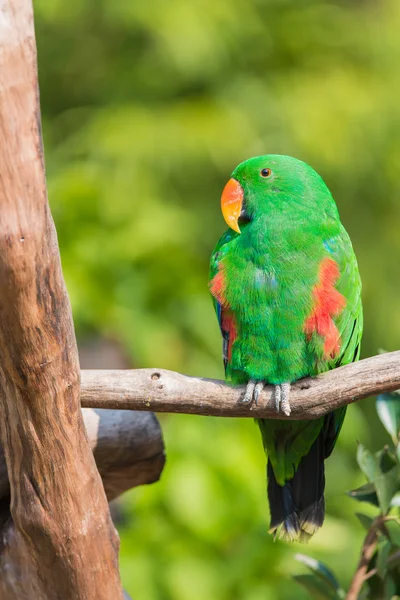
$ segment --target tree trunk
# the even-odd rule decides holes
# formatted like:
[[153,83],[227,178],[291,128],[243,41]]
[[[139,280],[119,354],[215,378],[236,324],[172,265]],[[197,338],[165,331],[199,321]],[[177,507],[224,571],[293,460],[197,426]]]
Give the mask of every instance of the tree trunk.
[[80,373],[71,311],[62,275],[56,235],[47,200],[40,126],[35,41],[31,0],[0,0],[0,317],[0,437],[5,456],[11,493],[10,514],[3,510],[2,531],[0,599],[39,600],[95,599],[114,600],[123,599],[118,570],[118,537],[111,520],[104,491],[87,438],[80,408]]

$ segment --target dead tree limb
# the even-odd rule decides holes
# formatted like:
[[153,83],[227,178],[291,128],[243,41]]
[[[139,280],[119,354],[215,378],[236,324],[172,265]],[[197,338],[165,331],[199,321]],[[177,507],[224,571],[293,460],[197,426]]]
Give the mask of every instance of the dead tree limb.
[[6,460],[11,492],[11,516],[4,509],[2,516],[0,567],[0,598],[63,600],[67,598],[117,600],[123,597],[118,570],[118,537],[112,524],[104,491],[87,439],[80,409],[79,364],[71,312],[61,270],[56,234],[47,201],[40,127],[40,110],[38,97],[36,51],[31,0],[0,0],[0,324],[0,437]]
[[124,410],[116,411],[101,409],[83,409],[84,420],[89,439],[108,500],[112,500],[124,492],[139,485],[152,483],[158,480],[165,462],[164,449],[160,426],[155,416],[151,413]]
[[[158,480],[165,462],[164,449],[160,426],[157,419],[152,413],[137,411],[97,409],[82,408],[84,422],[91,448],[101,477],[108,501],[112,500],[127,490],[140,485],[149,484]],[[9,482],[4,454],[0,445],[0,501],[9,496],[10,492]]]
[[[244,386],[232,387],[221,381],[195,377],[190,377],[162,369],[139,369],[106,371],[87,370],[81,372],[81,406],[120,409],[147,410],[157,412],[182,413],[231,417],[251,417],[282,418],[282,414],[277,414],[274,407],[273,389],[270,385],[265,388],[257,405],[246,406],[239,402],[244,393]],[[334,409],[354,402],[360,399],[386,391],[391,391],[400,388],[400,351],[375,356],[331,371],[315,378],[305,378],[293,384],[291,392],[291,419],[312,419],[320,417]]]

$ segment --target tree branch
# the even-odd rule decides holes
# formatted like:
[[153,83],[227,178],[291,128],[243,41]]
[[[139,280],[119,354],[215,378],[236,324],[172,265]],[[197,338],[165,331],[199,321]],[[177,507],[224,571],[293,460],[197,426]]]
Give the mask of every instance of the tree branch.
[[[232,417],[283,418],[275,411],[272,386],[266,386],[257,405],[246,406],[239,402],[244,393],[244,386],[232,387],[221,381],[195,377],[190,377],[162,369],[139,369],[137,370],[85,370],[81,372],[81,402],[84,407],[123,409]],[[291,416],[286,418],[301,420],[318,418],[332,410],[372,395],[400,388],[400,351],[378,355],[349,365],[338,368],[314,378],[306,378],[294,383],[291,390]]]
[[119,411],[83,408],[82,412],[90,443],[108,500],[112,500],[124,492],[139,485],[152,483],[158,480],[165,462],[164,448],[160,425],[156,417],[151,413],[124,410]]
[[[355,572],[349,587],[345,600],[357,600],[359,596],[365,581],[375,575],[379,571],[376,567],[368,571],[369,565],[375,553],[379,541],[378,534],[379,531],[387,536],[387,531],[384,524],[388,521],[393,520],[393,516],[383,515],[381,514],[376,517],[372,523],[366,535],[362,546],[360,558]],[[400,552],[396,551],[387,558],[386,564],[388,569],[393,568],[400,559]]]
[[[94,455],[97,468],[100,474],[108,501],[112,500],[127,490],[137,486],[152,483],[158,480],[165,462],[163,439],[160,426],[156,417],[151,413],[137,411],[96,409],[84,408],[82,412],[89,443]],[[4,453],[0,444],[0,501],[9,497],[10,489]],[[9,502],[3,508],[9,513]]]
[[360,593],[367,574],[368,566],[375,552],[378,541],[378,531],[384,522],[384,518],[380,514],[373,522],[364,540],[361,553],[360,559],[346,596],[346,600],[357,600]]

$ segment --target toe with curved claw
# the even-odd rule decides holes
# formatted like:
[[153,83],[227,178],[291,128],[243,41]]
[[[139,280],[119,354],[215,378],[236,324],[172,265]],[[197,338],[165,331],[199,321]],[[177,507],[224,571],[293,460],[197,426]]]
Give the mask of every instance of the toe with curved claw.
[[258,381],[256,384],[253,395],[256,406],[257,405],[259,398],[265,386],[265,382],[263,381]]
[[[275,407],[277,412],[281,412],[288,417],[291,413],[290,400],[290,383],[284,383],[276,385],[274,394],[275,400]],[[266,381],[260,380],[250,379],[247,384],[245,394],[240,402],[249,405],[253,403],[257,404],[261,394],[266,384]]]
[[246,389],[245,395],[244,396],[241,400],[242,403],[247,404],[251,404],[253,400],[254,396],[255,386],[256,388],[256,382],[254,379],[250,379],[247,384]]
[[245,404],[251,404],[253,401],[257,405],[260,396],[263,389],[264,389],[265,383],[264,381],[259,381],[252,379],[250,379],[247,384],[246,391],[244,396],[240,401]]
[[290,398],[290,383],[283,383],[275,386],[275,407],[277,412],[281,412],[287,416],[291,415]]

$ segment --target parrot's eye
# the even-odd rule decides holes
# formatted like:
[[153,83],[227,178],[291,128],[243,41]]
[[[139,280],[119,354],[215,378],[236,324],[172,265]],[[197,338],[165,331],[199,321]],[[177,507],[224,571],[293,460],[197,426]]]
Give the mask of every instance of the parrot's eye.
[[269,168],[265,168],[261,170],[260,175],[265,178],[269,177],[271,174],[271,170]]

